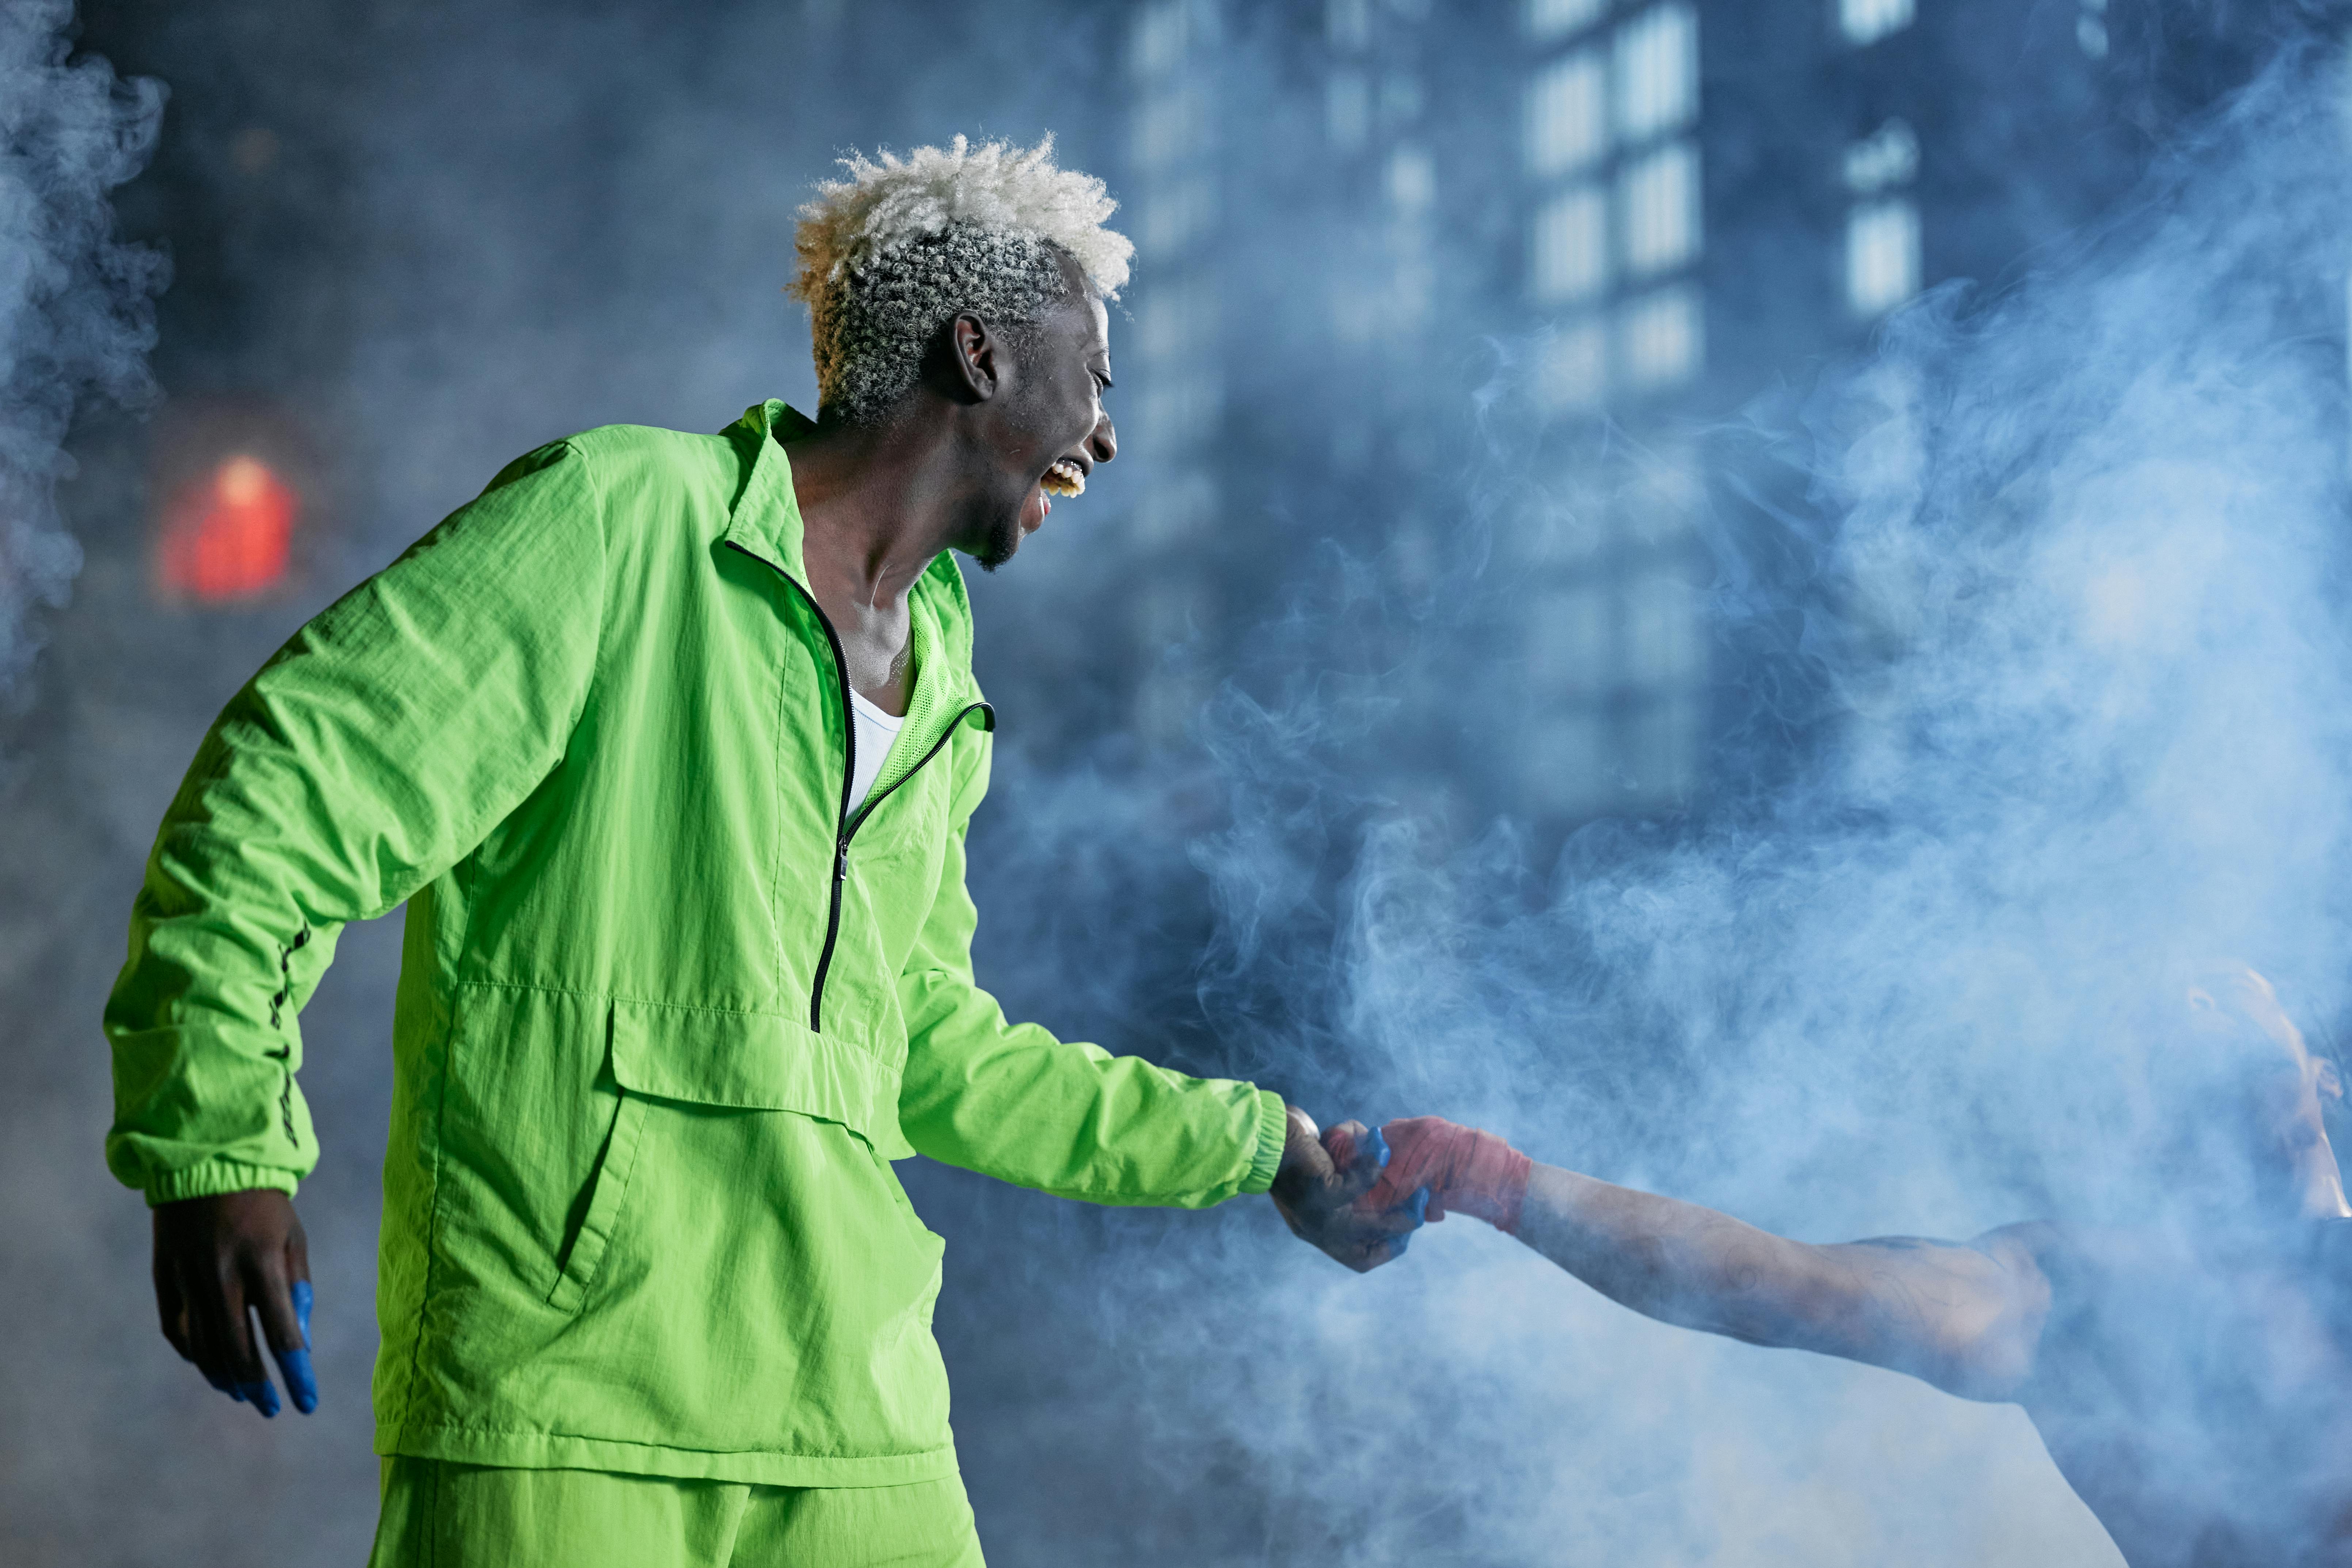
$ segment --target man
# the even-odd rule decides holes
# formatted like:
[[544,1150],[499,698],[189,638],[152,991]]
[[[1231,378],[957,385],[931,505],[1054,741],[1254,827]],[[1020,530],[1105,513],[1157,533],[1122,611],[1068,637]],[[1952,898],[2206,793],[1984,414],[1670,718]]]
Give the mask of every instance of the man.
[[1429,1220],[1455,1208],[1492,1222],[1612,1300],[1658,1320],[1770,1346],[1801,1348],[1904,1372],[1965,1398],[2021,1404],[2063,1475],[2105,1526],[2132,1568],[2274,1568],[2352,1562],[2352,1217],[2322,1113],[2343,1091],[2333,1065],[2315,1058],[2263,978],[2242,969],[2190,991],[2189,1025],[2166,1044],[2166,1099],[2197,1110],[2168,1142],[2164,1186],[2150,1193],[2147,1227],[2116,1232],[2045,1222],[2006,1226],[1962,1245],[1897,1237],[1817,1247],[1770,1236],[1721,1214],[1534,1163],[1495,1136],[1428,1117],[1387,1125],[1392,1159],[1363,1207],[1385,1210],[1423,1193]]
[[915,1216],[888,1162],[916,1153],[1091,1202],[1201,1206],[1269,1189],[1295,1230],[1356,1268],[1373,1267],[1403,1226],[1348,1212],[1377,1172],[1351,1123],[1339,1172],[1304,1114],[1245,1083],[1193,1079],[1007,1022],[971,974],[964,832],[986,786],[993,713],[972,681],[969,605],[950,550],[995,568],[1115,451],[1106,312],[1129,258],[1100,184],[1030,150],[955,144],[850,168],[803,211],[796,290],[811,308],[820,393],[815,422],[770,402],[716,437],[615,426],[533,451],[394,564],[306,626],[229,705],[206,739],[158,834],[106,1023],[117,1066],[110,1167],[154,1205],[155,1286],[166,1339],[218,1386],[273,1415],[278,1405],[247,1322],[257,1312],[298,1408],[310,1409],[304,1242],[289,1197],[317,1156],[300,1090],[299,1016],[346,923],[407,903],[378,1301],[383,1343],[373,1386],[384,1491],[374,1562],[386,1564],[976,1563],[980,1557],[947,1424],[948,1387],[929,1328],[943,1245]]

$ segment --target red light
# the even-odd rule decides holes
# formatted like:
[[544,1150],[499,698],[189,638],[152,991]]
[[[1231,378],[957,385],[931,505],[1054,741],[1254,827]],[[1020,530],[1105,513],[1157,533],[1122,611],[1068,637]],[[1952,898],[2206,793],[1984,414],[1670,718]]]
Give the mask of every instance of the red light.
[[299,497],[266,463],[240,453],[175,492],[164,510],[157,559],[164,591],[214,604],[258,596],[279,584],[287,574],[290,537],[299,510]]

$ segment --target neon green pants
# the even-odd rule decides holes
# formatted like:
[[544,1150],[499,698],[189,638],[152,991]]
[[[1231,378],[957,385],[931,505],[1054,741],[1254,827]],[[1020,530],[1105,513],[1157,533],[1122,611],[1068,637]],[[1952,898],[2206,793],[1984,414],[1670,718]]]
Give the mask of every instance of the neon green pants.
[[398,1457],[383,1459],[382,1511],[370,1568],[985,1568],[961,1478],[885,1487],[797,1489],[577,1470],[488,1468]]

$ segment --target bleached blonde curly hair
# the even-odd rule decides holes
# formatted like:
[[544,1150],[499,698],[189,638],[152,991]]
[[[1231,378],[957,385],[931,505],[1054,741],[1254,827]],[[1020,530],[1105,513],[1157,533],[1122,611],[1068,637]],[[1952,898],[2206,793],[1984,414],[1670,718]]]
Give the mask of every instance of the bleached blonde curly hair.
[[885,414],[914,384],[927,344],[945,321],[968,311],[998,327],[1029,324],[1065,288],[1060,257],[1075,260],[1090,293],[1109,300],[1126,285],[1133,247],[1127,237],[1102,226],[1117,208],[1100,179],[1055,165],[1051,133],[1028,149],[1001,140],[972,144],[960,134],[947,146],[842,159],[847,178],[818,184],[816,198],[801,207],[794,242],[800,268],[788,291],[809,305],[822,418],[860,424]]

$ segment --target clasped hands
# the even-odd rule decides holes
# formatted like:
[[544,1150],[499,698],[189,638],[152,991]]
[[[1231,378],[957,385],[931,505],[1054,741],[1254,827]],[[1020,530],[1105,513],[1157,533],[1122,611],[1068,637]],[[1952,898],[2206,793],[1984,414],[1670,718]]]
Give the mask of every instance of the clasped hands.
[[1402,1256],[1413,1230],[1453,1211],[1471,1214],[1510,1234],[1517,1231],[1531,1162],[1500,1138],[1433,1117],[1402,1119],[1373,1131],[1352,1120],[1320,1132],[1310,1116],[1289,1106],[1285,1152],[1269,1195],[1293,1232],[1351,1269],[1363,1273]]

